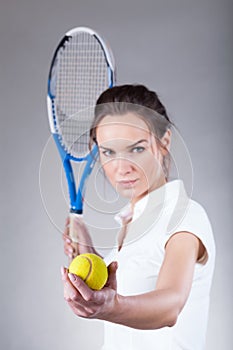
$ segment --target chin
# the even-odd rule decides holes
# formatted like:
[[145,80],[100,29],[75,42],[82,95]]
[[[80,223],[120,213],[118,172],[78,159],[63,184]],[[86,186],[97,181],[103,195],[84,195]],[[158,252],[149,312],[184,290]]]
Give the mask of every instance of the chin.
[[135,191],[134,189],[122,190],[119,191],[119,188],[118,190],[118,192],[116,188],[116,190],[121,197],[122,195],[122,197],[130,200],[130,202],[134,203],[141,199],[142,198],[146,195],[147,195],[149,190],[148,189],[144,189],[140,191]]
[[134,198],[136,194],[134,193],[136,192],[131,189],[125,190],[120,190],[120,191],[116,189],[117,192],[123,197],[131,200],[132,199]]

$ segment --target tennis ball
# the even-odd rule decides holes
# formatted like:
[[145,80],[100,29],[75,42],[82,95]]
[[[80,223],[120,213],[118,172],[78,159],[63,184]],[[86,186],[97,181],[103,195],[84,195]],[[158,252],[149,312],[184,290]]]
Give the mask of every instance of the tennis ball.
[[78,276],[92,289],[97,290],[101,290],[106,283],[108,276],[108,270],[106,264],[102,258],[95,254],[89,253],[84,253],[86,254],[81,254],[75,257],[72,261],[69,266],[69,272]]

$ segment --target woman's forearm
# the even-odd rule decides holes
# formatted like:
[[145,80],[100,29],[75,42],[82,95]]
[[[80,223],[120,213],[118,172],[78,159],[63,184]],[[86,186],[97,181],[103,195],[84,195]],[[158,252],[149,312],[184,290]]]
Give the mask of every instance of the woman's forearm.
[[114,307],[109,315],[109,321],[135,328],[142,329],[155,329],[167,326],[172,326],[176,323],[178,316],[182,309],[189,295],[193,278],[195,264],[198,258],[199,246],[199,240],[193,235],[186,232],[181,232],[172,237],[167,244],[165,258],[161,268],[159,276],[156,283],[157,289],[153,291],[144,294],[132,296],[126,296],[116,295]]
[[176,322],[177,318],[182,307],[180,298],[178,294],[170,290],[157,290],[143,294],[134,296],[125,296],[117,295],[114,306],[111,313],[105,318],[105,320],[138,329],[156,329],[168,326],[173,326]]

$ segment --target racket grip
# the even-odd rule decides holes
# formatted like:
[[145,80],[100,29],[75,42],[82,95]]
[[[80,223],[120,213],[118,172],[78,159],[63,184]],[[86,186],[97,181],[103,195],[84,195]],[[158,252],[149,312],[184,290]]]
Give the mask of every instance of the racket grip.
[[81,214],[71,213],[69,214],[70,220],[69,231],[69,235],[72,240],[74,243],[78,243],[79,242],[78,237],[78,233],[76,229],[75,231],[75,221],[76,217],[78,219],[82,219],[83,217],[83,215]]

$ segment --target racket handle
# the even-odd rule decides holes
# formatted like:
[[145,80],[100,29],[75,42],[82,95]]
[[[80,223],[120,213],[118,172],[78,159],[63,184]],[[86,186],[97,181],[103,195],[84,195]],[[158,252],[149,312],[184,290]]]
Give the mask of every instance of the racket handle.
[[78,243],[79,242],[78,237],[78,233],[75,229],[75,221],[76,217],[78,219],[82,219],[83,217],[83,215],[82,214],[70,213],[69,215],[70,219],[69,234],[70,237],[74,243]]

